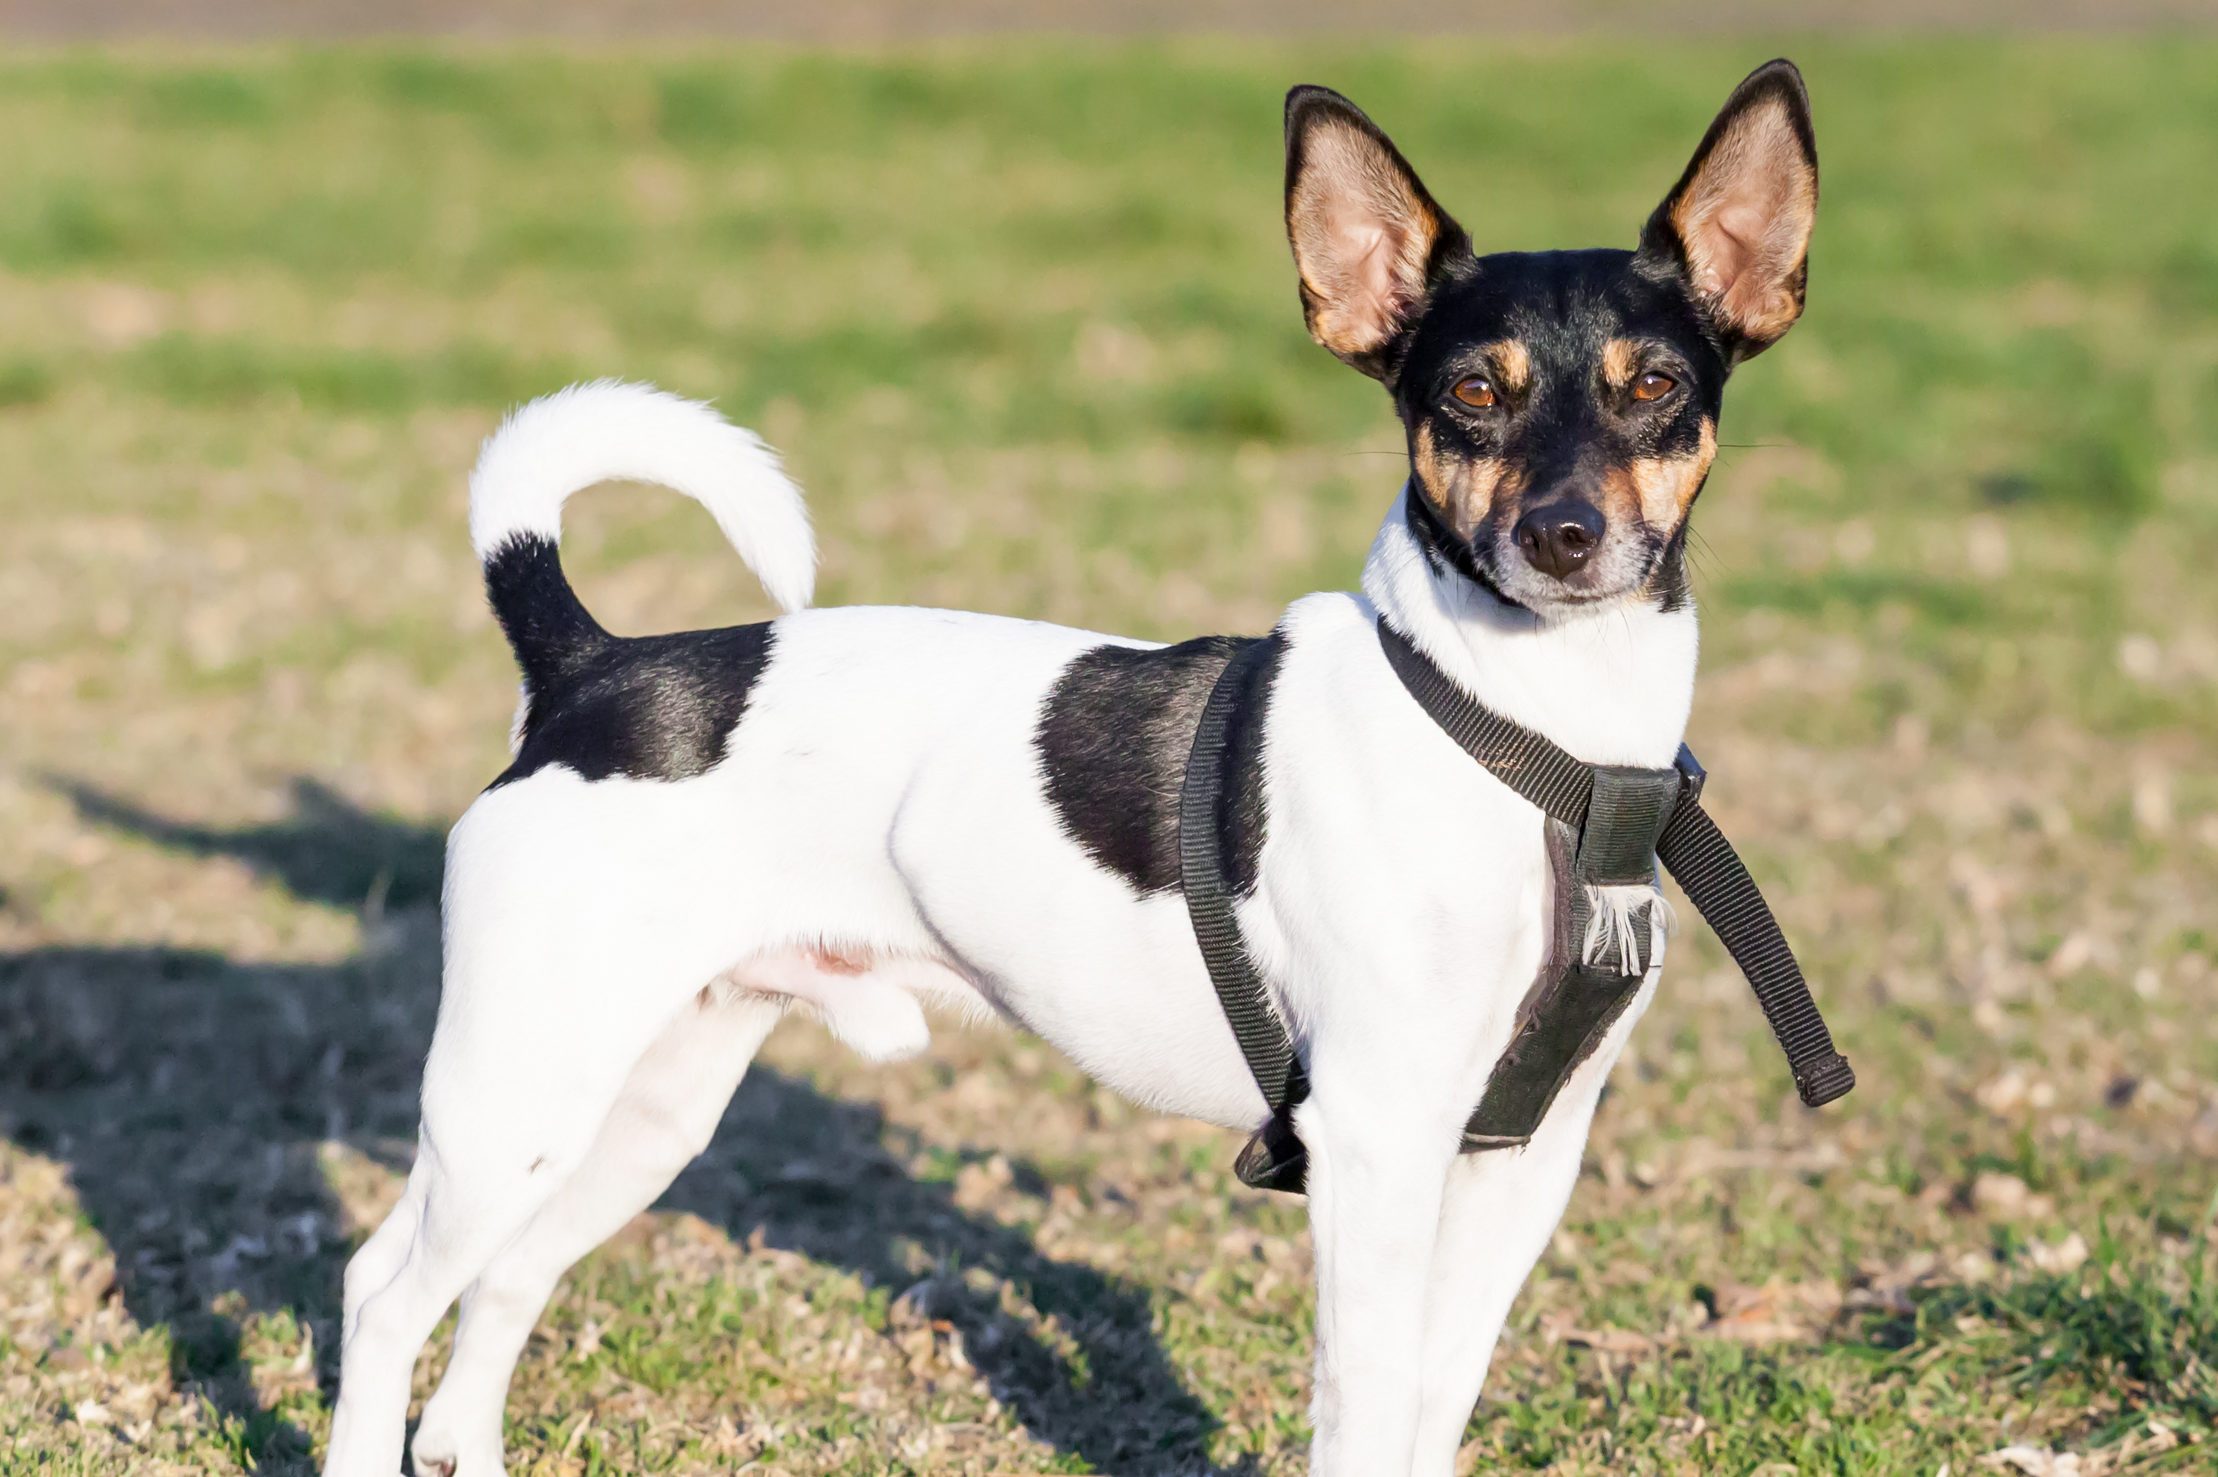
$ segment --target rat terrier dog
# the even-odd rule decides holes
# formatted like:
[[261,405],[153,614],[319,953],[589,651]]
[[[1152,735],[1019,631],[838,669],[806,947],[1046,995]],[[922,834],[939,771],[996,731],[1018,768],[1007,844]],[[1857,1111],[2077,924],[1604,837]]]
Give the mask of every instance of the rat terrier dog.
[[[448,1306],[462,1302],[452,1357],[412,1446],[418,1477],[497,1477],[511,1368],[564,1270],[652,1202],[708,1141],[753,1054],[797,1003],[864,1055],[889,1059],[926,1046],[926,1003],[994,1013],[1033,1031],[1135,1102],[1249,1131],[1270,1114],[1213,991],[1180,895],[1178,794],[1203,703],[1240,642],[1214,637],[1165,647],[993,616],[895,608],[808,609],[815,552],[800,497],[763,444],[696,403],[604,382],[525,406],[484,447],[469,512],[493,607],[524,674],[512,762],[456,824],[447,851],[443,993],[423,1087],[420,1147],[402,1200],[347,1266],[342,1371],[326,1477],[391,1477],[401,1462],[412,1362]],[[1406,430],[1410,472],[1371,549],[1360,592],[1308,595],[1284,611],[1268,671],[1230,727],[1246,762],[1222,815],[1239,931],[1311,1084],[1294,1120],[1306,1149],[1318,1293],[1313,1473],[1449,1474],[1508,1308],[1567,1205],[1602,1082],[1657,983],[1658,961],[1522,1148],[1466,1155],[1459,1137],[1547,953],[1557,880],[1540,811],[1459,749],[1388,669],[1377,630],[1383,620],[1469,694],[1592,764],[1670,767],[1688,715],[1698,642],[1683,560],[1689,515],[1709,471],[1726,378],[1799,317],[1819,182],[1806,95],[1797,70],[1780,60],[1739,85],[1632,249],[1479,256],[1379,128],[1337,93],[1303,86],[1287,98],[1286,222],[1311,335],[1387,389]],[[786,614],[762,625],[631,639],[608,634],[573,595],[558,558],[559,510],[572,492],[616,477],[663,484],[702,502]]]

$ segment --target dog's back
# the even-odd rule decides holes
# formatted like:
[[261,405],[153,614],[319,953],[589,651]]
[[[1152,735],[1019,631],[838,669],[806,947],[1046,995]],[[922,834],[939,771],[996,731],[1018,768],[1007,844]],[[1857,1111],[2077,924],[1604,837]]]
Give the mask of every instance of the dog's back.
[[[507,1021],[519,1010],[600,1021],[598,1032],[637,1048],[709,978],[719,996],[806,1003],[843,1039],[874,1058],[904,1055],[927,1043],[923,1002],[1009,1017],[1063,1044],[1133,1097],[1236,1124],[1254,1112],[1253,1091],[1224,1049],[1178,899],[1102,863],[1101,837],[1160,830],[1199,698],[1221,661],[1042,623],[964,612],[885,607],[797,609],[768,623],[625,638],[602,629],[569,586],[558,555],[561,502],[592,480],[658,481],[705,502],[749,563],[789,608],[805,597],[811,552],[799,495],[766,448],[704,407],[631,384],[583,386],[523,408],[488,442],[473,480],[472,530],[496,613],[524,674],[514,759],[457,825],[450,850],[448,1015]],[[1187,724],[1121,770],[1086,763],[1090,733],[1117,745],[1159,720]],[[426,1091],[460,1071],[435,1046]]]

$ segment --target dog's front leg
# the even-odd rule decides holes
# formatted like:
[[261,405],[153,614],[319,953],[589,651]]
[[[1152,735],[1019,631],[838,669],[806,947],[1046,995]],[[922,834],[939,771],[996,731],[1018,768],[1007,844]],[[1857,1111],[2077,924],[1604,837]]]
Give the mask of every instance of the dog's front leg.
[[1328,1062],[1317,1061],[1317,1093],[1298,1113],[1298,1126],[1308,1150],[1308,1188],[1318,1282],[1312,1477],[1405,1477],[1410,1470],[1419,1419],[1426,1293],[1439,1221],[1444,1180],[1455,1151],[1454,1110],[1400,1089],[1388,1074],[1334,1084]]
[[1530,1146],[1463,1156],[1449,1170],[1426,1299],[1420,1430],[1411,1472],[1414,1477],[1449,1477],[1510,1307],[1560,1220],[1577,1175],[1596,1096],[1591,1089],[1569,1104],[1559,1099]]
[[1656,981],[1652,972],[1647,989],[1597,1052],[1576,1070],[1526,1147],[1461,1155],[1448,1172],[1427,1291],[1422,1368],[1422,1407],[1412,1477],[1450,1477],[1508,1312],[1559,1223],[1573,1191],[1602,1086],[1637,1018],[1644,1012]]

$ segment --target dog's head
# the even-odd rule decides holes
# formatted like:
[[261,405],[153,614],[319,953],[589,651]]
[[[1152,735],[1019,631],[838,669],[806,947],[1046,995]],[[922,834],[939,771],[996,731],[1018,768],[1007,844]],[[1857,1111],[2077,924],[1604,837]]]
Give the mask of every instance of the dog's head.
[[1286,216],[1308,328],[1321,345],[1388,386],[1407,430],[1418,532],[1440,554],[1508,600],[1539,612],[1636,596],[1674,601],[1681,591],[1685,524],[1710,467],[1724,382],[1735,365],[1778,340],[1800,315],[1819,183],[1807,94],[1794,65],[1776,60],[1748,76],[1725,103],[1680,179],[1646,223],[1636,249],[1474,255],[1466,233],[1437,205],[1389,139],[1355,106],[1327,88],[1298,87],[1287,98]]

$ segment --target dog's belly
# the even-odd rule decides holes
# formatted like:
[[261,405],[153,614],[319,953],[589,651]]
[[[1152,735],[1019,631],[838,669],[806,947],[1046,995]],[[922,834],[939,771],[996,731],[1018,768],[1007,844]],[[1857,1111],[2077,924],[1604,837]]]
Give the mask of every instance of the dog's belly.
[[844,608],[780,620],[773,659],[734,736],[727,764],[704,781],[703,799],[746,836],[744,876],[731,879],[762,965],[756,987],[806,1000],[865,1051],[900,1044],[911,1027],[890,990],[941,1003],[975,1000],[1038,1034],[1112,1089],[1150,1107],[1251,1128],[1267,1111],[1217,1004],[1177,893],[1142,898],[1067,835],[1045,793],[1035,741],[1042,699],[1069,660],[1111,638],[1058,627],[954,613]]
[[892,860],[928,931],[994,1010],[1049,1042],[1103,1084],[1145,1106],[1250,1129],[1268,1113],[1209,984],[1181,894],[1141,895],[1071,838],[1047,796],[1035,741],[1039,704],[1053,673],[985,704],[960,739],[922,756],[892,823]]
[[1144,1106],[1246,1130],[1268,1115],[1261,1094],[1244,1063],[1200,960],[1180,898],[1116,899],[1103,911],[1067,907],[1057,884],[1035,875],[1000,877],[982,872],[937,874],[922,892],[928,915],[988,1002],[1002,1015],[1045,1039],[1105,1086]]

